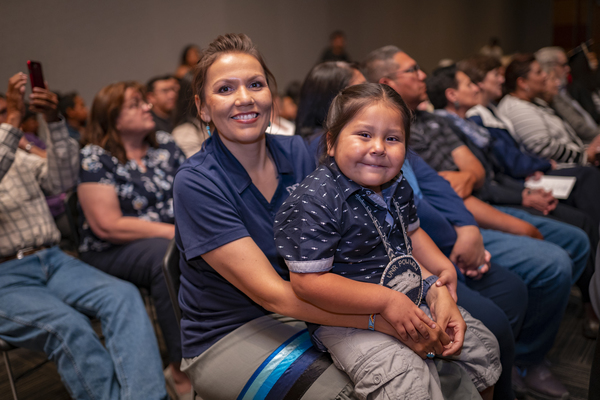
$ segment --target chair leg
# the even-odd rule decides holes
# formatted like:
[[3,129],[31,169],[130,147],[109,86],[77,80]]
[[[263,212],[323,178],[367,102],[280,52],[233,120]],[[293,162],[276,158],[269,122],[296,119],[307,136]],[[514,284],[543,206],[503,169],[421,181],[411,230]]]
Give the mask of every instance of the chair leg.
[[4,361],[6,366],[8,376],[14,400],[18,400],[18,399],[15,382],[13,376],[8,355],[6,351],[4,351],[3,354]]

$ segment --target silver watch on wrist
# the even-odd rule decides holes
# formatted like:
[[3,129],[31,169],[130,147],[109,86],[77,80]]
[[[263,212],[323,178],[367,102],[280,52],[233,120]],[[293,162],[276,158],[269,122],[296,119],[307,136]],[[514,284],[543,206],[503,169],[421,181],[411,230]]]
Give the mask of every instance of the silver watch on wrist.
[[30,153],[33,147],[33,144],[30,142],[28,142],[25,146],[25,152],[26,150],[29,154]]

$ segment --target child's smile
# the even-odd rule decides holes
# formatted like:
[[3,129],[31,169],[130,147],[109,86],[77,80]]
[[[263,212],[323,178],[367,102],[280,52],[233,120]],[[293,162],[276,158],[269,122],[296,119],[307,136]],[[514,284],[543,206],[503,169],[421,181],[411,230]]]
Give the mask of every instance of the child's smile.
[[360,185],[372,189],[379,194],[381,185],[390,181],[399,174],[404,161],[405,153],[405,138],[402,118],[399,112],[383,103],[379,102],[360,110],[356,115],[341,131],[334,145],[328,150],[328,154],[334,157],[341,172],[346,176]]

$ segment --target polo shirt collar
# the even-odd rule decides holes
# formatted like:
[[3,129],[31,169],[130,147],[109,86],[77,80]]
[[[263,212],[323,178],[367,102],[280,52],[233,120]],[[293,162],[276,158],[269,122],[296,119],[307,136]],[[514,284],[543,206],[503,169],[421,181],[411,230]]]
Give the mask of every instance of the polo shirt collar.
[[399,174],[394,180],[387,184],[382,188],[382,192],[383,198],[370,190],[363,187],[341,173],[337,164],[333,158],[329,157],[326,162],[327,167],[332,173],[342,192],[342,197],[345,202],[352,194],[359,192],[363,197],[367,198],[372,202],[383,208],[386,208],[385,202],[389,205],[391,198],[395,192],[398,185],[402,178],[402,173]]
[[363,187],[345,176],[339,169],[335,161],[332,157],[329,157],[325,163],[333,175],[333,177],[341,189],[342,197],[344,201],[356,192],[364,189]]
[[[214,140],[215,157],[223,169],[228,171],[228,174],[237,189],[238,193],[242,192],[253,182],[245,169],[233,154],[229,150],[222,141],[216,129],[212,137],[213,142]],[[275,163],[279,175],[293,173],[293,168],[290,162],[280,150],[270,134],[266,134],[266,145]]]

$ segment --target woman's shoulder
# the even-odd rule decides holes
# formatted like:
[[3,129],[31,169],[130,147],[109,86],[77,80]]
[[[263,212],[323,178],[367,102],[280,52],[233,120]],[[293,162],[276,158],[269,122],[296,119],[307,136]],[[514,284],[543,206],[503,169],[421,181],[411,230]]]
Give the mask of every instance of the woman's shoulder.
[[533,103],[523,100],[511,95],[505,95],[501,100],[498,105],[499,111],[504,115],[509,116],[508,114],[515,111],[520,110],[528,110],[532,108],[537,107]]
[[299,150],[307,150],[306,143],[303,138],[297,135],[293,135],[289,136],[285,135],[270,134],[266,133],[272,143],[276,143],[283,151],[294,154]]
[[288,160],[296,174],[297,174],[302,178],[315,169],[315,158],[309,150],[306,141],[301,137],[297,135],[289,136],[267,134],[269,145],[272,148],[271,151],[276,151],[281,158]]
[[102,166],[109,169],[114,167],[119,163],[118,159],[105,149],[98,145],[92,144],[88,144],[80,150],[81,159],[81,165],[84,170],[90,170],[85,167],[93,164],[97,167],[93,168],[97,170],[97,169]]
[[80,151],[82,157],[95,156],[99,156],[107,154],[110,155],[110,153],[100,146],[99,145],[91,144],[92,143],[85,145]]
[[176,144],[173,137],[170,133],[164,131],[158,130],[160,131],[156,131],[155,135],[156,141],[161,148],[168,148],[168,149],[172,148],[176,146]]
[[175,185],[182,186],[182,185],[189,186],[190,184],[197,185],[213,186],[217,187],[222,186],[224,179],[227,179],[227,172],[218,161],[213,153],[208,146],[203,146],[202,149],[185,160],[179,168],[175,177]]
[[94,183],[113,184],[115,175],[118,171],[120,172],[124,168],[119,162],[117,158],[111,155],[112,154],[100,146],[92,144],[88,144],[80,150],[81,155],[80,162],[79,177],[80,183]]

